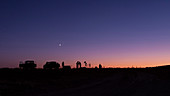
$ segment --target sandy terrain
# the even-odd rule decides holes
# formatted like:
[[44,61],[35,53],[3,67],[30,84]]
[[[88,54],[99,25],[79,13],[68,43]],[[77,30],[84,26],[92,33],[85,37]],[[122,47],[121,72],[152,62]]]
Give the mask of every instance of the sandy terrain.
[[140,72],[136,74],[132,74],[128,75],[123,73],[118,73],[111,76],[103,79],[103,80],[89,84],[80,86],[80,87],[68,89],[67,90],[57,91],[50,93],[45,94],[45,93],[38,95],[41,96],[170,96],[170,86],[169,88],[170,83],[170,82],[169,82],[165,80],[161,80],[157,77],[152,74],[140,73]]
[[41,71],[33,71],[33,72],[17,70],[0,70],[0,76],[1,74],[0,83],[0,92],[1,96],[170,96],[170,80],[168,76],[168,74],[163,74],[166,72],[158,72],[154,73],[155,71],[151,72],[139,71],[118,71],[108,70],[102,71],[98,70],[90,71],[74,71],[66,72],[50,71],[48,72],[40,70]]

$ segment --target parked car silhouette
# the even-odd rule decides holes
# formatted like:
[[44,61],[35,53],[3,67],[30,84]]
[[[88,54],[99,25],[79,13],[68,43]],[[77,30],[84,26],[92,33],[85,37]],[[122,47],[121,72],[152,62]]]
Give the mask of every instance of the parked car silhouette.
[[20,63],[19,65],[20,69],[35,69],[36,67],[36,65],[33,60],[27,60],[29,61],[25,61],[25,63]]
[[60,64],[54,61],[50,61],[52,62],[46,62],[46,64],[42,67],[45,69],[59,69],[60,65]]

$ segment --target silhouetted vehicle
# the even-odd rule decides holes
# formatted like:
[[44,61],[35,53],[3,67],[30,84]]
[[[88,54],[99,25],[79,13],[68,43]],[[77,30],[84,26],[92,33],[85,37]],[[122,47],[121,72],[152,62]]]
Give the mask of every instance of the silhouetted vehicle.
[[43,69],[59,69],[60,65],[60,64],[54,61],[50,61],[52,62],[46,62],[46,63],[43,67]]
[[62,66],[64,70],[70,70],[71,68],[71,66],[66,66],[65,67],[64,62],[62,62]]
[[36,67],[36,63],[35,65],[34,61],[30,60],[26,61],[24,62],[26,63],[20,63],[19,65],[20,69],[35,69]]
[[76,63],[76,68],[81,68],[81,63],[82,62],[78,61]]

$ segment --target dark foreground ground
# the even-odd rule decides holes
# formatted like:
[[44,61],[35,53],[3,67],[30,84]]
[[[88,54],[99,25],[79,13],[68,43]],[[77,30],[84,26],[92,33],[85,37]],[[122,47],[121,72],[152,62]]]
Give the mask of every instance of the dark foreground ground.
[[78,69],[66,70],[44,70],[40,69],[36,70],[30,70],[8,69],[0,69],[0,96],[170,96],[170,69],[155,69],[149,68],[151,69],[84,69],[76,70]]

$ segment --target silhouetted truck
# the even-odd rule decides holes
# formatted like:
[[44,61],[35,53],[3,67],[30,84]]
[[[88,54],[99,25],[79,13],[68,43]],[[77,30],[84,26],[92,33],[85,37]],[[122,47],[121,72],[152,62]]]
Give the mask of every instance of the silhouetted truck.
[[60,64],[54,61],[50,61],[52,62],[46,62],[46,64],[42,67],[45,69],[59,69],[60,65]]
[[19,65],[20,69],[35,69],[36,67],[36,63],[35,65],[34,61],[28,60],[29,61],[25,61],[25,63],[20,63]]

